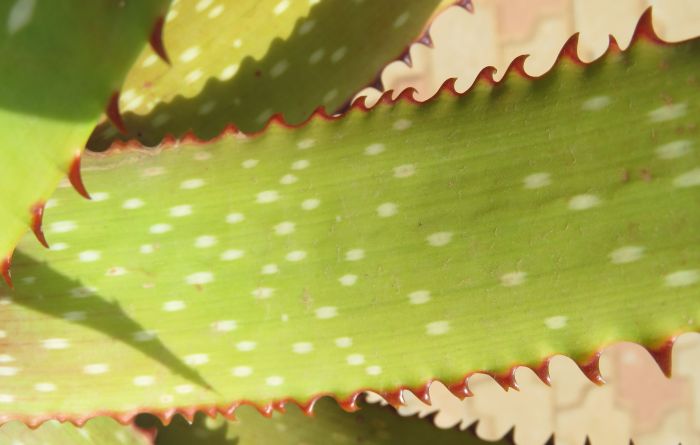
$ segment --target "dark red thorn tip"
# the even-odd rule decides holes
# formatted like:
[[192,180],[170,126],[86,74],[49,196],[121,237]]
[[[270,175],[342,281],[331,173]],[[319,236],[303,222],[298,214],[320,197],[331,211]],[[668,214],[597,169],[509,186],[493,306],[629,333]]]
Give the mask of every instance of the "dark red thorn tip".
[[582,65],[585,63],[580,59],[578,51],[579,33],[575,33],[566,41],[561,50],[558,59],[559,59],[565,56],[576,63]]
[[75,156],[70,167],[68,177],[70,182],[77,192],[88,200],[92,199],[91,198],[84,185],[82,180],[81,173],[81,157],[79,151]]
[[150,45],[153,50],[163,61],[169,65],[171,64],[169,57],[165,49],[163,39],[163,30],[165,21],[163,15],[156,20],[154,24],[149,40]]
[[470,397],[474,395],[470,390],[466,379],[459,382],[448,386],[448,390],[454,395],[461,400],[466,397]]
[[401,407],[404,403],[403,394],[402,395],[403,389],[401,388],[393,391],[385,392],[381,392],[380,394],[387,402],[389,404],[395,408]]
[[412,67],[413,65],[412,59],[410,54],[410,50],[406,50],[406,52],[401,56],[401,60],[409,67]]
[[120,112],[119,109],[119,101],[120,93],[117,91],[111,95],[106,111],[107,116],[113,124],[123,135],[127,135],[127,131]]
[[31,207],[30,211],[32,218],[32,225],[31,223],[32,230],[38,240],[44,247],[49,248],[49,246],[43,232],[42,228],[42,224],[44,211],[45,202],[38,202]]
[[549,371],[549,359],[545,360],[537,366],[532,369],[535,373],[546,386],[551,386],[551,379]]
[[11,264],[11,258],[12,260],[11,253],[1,261],[0,266],[0,271],[5,281],[10,288],[14,288],[12,281],[10,270]]
[[606,383],[601,374],[599,367],[600,353],[598,352],[593,355],[589,360],[583,363],[578,363],[579,367],[589,380],[595,384],[600,386]]
[[492,378],[506,391],[507,391],[511,388],[517,391],[521,390],[520,389],[515,378],[515,373],[516,367],[514,367],[509,370],[505,372],[497,374],[491,374]]
[[666,377],[671,378],[672,372],[672,351],[674,342],[673,338],[654,348],[646,348],[659,367]]

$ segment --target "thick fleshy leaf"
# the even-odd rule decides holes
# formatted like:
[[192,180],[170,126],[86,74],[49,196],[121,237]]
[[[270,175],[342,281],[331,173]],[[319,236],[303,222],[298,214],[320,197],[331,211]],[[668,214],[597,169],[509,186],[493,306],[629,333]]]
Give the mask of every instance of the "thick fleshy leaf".
[[6,276],[13,249],[25,231],[33,226],[42,243],[41,220],[44,204],[62,177],[72,171],[72,177],[79,189],[78,159],[90,133],[105,108],[111,95],[118,91],[128,68],[146,43],[157,17],[163,14],[168,2],[164,0],[130,1],[59,1],[13,0],[0,3],[0,59],[2,63],[2,87],[0,91],[0,149],[2,156],[0,167],[0,268]]
[[[220,2],[211,0],[183,1],[173,6],[164,30],[164,40],[171,56],[172,68],[160,61],[152,51],[145,51],[129,75],[123,97],[123,107],[135,111],[124,116],[130,132],[127,137],[139,139],[149,145],[157,144],[166,134],[181,135],[191,130],[204,139],[218,135],[229,123],[247,132],[260,131],[274,114],[280,113],[289,124],[305,121],[319,105],[333,113],[364,86],[370,83],[384,65],[403,51],[411,40],[418,38],[430,16],[444,0],[397,0],[363,1],[327,0],[319,2],[279,0]],[[91,142],[91,147],[103,147],[118,134],[109,123],[98,129]]]
[[323,398],[316,403],[313,417],[308,416],[296,405],[289,406],[284,413],[276,413],[270,418],[263,417],[252,406],[241,406],[235,412],[236,420],[230,421],[221,415],[215,418],[207,417],[201,412],[196,415],[191,425],[183,417],[177,416],[164,428],[156,417],[147,415],[137,418],[137,423],[148,428],[158,428],[155,445],[205,445],[293,444],[324,445],[329,443],[368,444],[424,444],[429,443],[471,445],[484,444],[506,445],[507,441],[487,442],[479,439],[471,432],[461,431],[457,428],[447,429],[437,429],[429,419],[399,416],[393,408],[376,405],[363,406],[359,412],[349,413],[342,410],[333,399]]
[[[6,416],[26,416],[61,411],[83,416],[95,411],[163,410],[171,406],[225,406],[243,399],[261,403],[287,398],[305,401],[322,392],[347,397],[366,387],[388,392],[400,385],[413,387],[435,378],[451,383],[476,370],[505,371],[513,364],[535,364],[557,352],[581,359],[611,341],[628,340],[649,344],[685,330],[693,330],[700,311],[700,231],[700,156],[698,149],[700,41],[664,46],[642,39],[623,54],[614,51],[589,67],[565,58],[547,76],[535,80],[513,73],[497,86],[482,81],[464,96],[445,94],[421,106],[405,101],[366,112],[357,109],[338,120],[315,119],[294,131],[274,125],[257,138],[225,136],[207,145],[183,143],[160,151],[119,150],[85,159],[85,180],[97,199],[77,202],[63,189],[47,215],[55,248],[46,252],[31,242],[22,242],[23,259],[17,261],[18,287],[4,299],[5,350],[14,360],[2,391],[14,397]],[[197,384],[146,352],[95,328],[111,319],[101,308],[109,300],[116,300],[127,316],[154,334],[171,353],[197,370],[209,386]],[[35,392],[35,384],[49,381],[57,386],[53,393]],[[595,379],[595,362],[585,368]]]
[[87,421],[83,426],[78,427],[70,423],[61,423],[56,420],[47,421],[34,430],[19,421],[13,421],[0,426],[0,443],[11,445],[147,445],[152,444],[151,435],[147,434],[131,425],[122,425],[110,417],[98,417]]

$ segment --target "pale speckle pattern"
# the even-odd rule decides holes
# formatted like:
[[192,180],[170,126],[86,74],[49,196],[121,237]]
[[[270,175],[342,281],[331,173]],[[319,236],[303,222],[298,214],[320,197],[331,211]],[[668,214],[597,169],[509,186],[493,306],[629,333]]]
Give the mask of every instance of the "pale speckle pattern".
[[395,215],[398,211],[398,206],[394,203],[389,202],[387,203],[383,203],[378,206],[376,210],[378,216],[384,218],[390,217]]
[[614,264],[624,264],[633,262],[637,261],[641,259],[644,253],[644,247],[640,246],[624,246],[612,251],[609,255],[610,261]]
[[259,287],[252,291],[251,293],[253,297],[259,300],[268,299],[272,297],[275,291],[275,289],[267,287]]
[[313,351],[313,344],[309,342],[297,342],[292,345],[292,351],[297,354],[307,354]]
[[272,263],[271,263],[263,266],[262,266],[261,270],[261,274],[266,275],[270,275],[275,274],[279,272],[279,268],[276,264]]
[[610,97],[606,96],[595,96],[588,99],[582,103],[581,108],[587,111],[597,111],[605,108],[609,106],[612,101]]
[[284,378],[280,376],[270,376],[265,379],[266,386],[281,386],[284,382]]
[[42,348],[49,350],[58,350],[67,349],[70,345],[69,340],[64,338],[50,338],[48,339],[42,340]]
[[181,53],[179,58],[180,60],[181,61],[185,63],[189,62],[193,60],[199,56],[201,52],[200,48],[197,46],[192,46]]
[[42,382],[34,384],[34,389],[39,392],[52,392],[56,390],[57,389],[56,385],[50,382]]
[[285,72],[286,72],[289,66],[289,64],[287,60],[282,60],[278,62],[270,69],[270,76],[271,78],[275,78],[280,76]]
[[217,244],[218,240],[215,236],[211,235],[200,235],[195,240],[194,246],[198,248],[208,248],[213,246]]
[[689,140],[679,140],[671,142],[661,145],[655,151],[658,158],[666,160],[675,159],[685,156],[691,152],[693,143]]
[[339,337],[334,340],[335,345],[340,348],[347,348],[352,346],[353,342],[351,338],[349,337]]
[[279,193],[274,190],[267,190],[269,191],[264,191],[257,194],[256,201],[258,203],[265,204],[274,202],[279,199]]
[[352,366],[358,366],[364,364],[365,360],[365,357],[361,354],[354,353],[347,356],[346,359],[347,364],[351,365]]
[[574,196],[570,199],[568,204],[568,208],[572,210],[586,210],[600,205],[601,201],[596,195],[588,194],[583,194]]
[[695,169],[680,175],[673,179],[673,186],[680,188],[684,188],[700,186],[700,168],[695,168]]
[[338,280],[342,286],[346,286],[347,287],[352,286],[356,283],[358,278],[357,275],[351,274],[346,274],[339,278]]
[[197,272],[189,275],[185,278],[186,283],[192,285],[200,285],[210,283],[214,281],[214,276],[212,272],[206,271],[201,272]]
[[404,119],[400,119],[396,121],[395,121],[393,125],[394,130],[402,131],[407,129],[411,127],[412,123],[410,120]]
[[306,258],[307,255],[305,251],[304,251],[296,250],[298,251],[293,251],[288,253],[285,257],[287,261],[293,262],[297,262],[302,260]]
[[220,332],[229,332],[237,329],[238,325],[237,320],[220,320],[212,323],[212,327],[215,331]]
[[692,269],[694,270],[681,270],[673,272],[665,276],[665,282],[666,286],[671,287],[683,287],[690,286],[696,284],[700,281],[700,270]]
[[172,226],[170,224],[164,223],[153,224],[149,229],[150,234],[161,234],[166,233],[172,230]]
[[80,252],[78,256],[80,262],[93,262],[97,261],[101,259],[101,253],[98,251],[91,250],[87,250],[87,251]]
[[205,184],[204,180],[200,178],[194,178],[183,181],[182,184],[181,182],[180,188],[186,190],[190,190],[197,189],[201,187]]
[[430,301],[431,297],[430,291],[426,290],[419,290],[411,292],[408,296],[409,300],[411,304],[417,305],[424,304]]
[[162,307],[163,311],[169,312],[173,312],[180,311],[186,308],[186,303],[185,305],[184,301],[178,300],[171,300],[173,301],[168,301],[164,303]]
[[231,373],[234,377],[238,377],[241,378],[250,376],[253,374],[253,370],[251,367],[247,366],[237,366],[233,368],[232,367]]
[[312,148],[315,144],[315,140],[310,138],[306,138],[308,139],[303,139],[298,142],[297,145],[298,149],[302,150],[306,150]]
[[527,176],[523,179],[524,188],[529,189],[536,189],[548,186],[551,184],[551,174],[544,172],[537,172],[539,173],[534,173]]
[[136,209],[140,208],[144,206],[144,202],[141,199],[137,198],[132,198],[127,200],[122,204],[122,208],[125,209]]
[[381,366],[376,365],[373,365],[366,367],[365,371],[367,375],[374,376],[380,375],[382,373],[382,369]]
[[193,392],[194,390],[194,386],[189,384],[185,384],[181,385],[178,385],[173,388],[176,393],[179,394],[188,394]]
[[450,325],[448,321],[440,320],[442,321],[436,321],[428,323],[425,328],[426,330],[426,334],[432,336],[445,335],[450,329]]
[[410,17],[410,11],[406,11],[402,12],[395,20],[393,24],[393,28],[398,28],[402,26],[407,22]]
[[437,232],[430,235],[426,238],[427,243],[431,246],[435,247],[439,247],[444,246],[448,244],[452,241],[453,236],[453,232]]
[[172,217],[176,217],[177,218],[187,216],[192,214],[192,209],[191,205],[179,205],[177,206],[171,207],[169,211],[169,215]]
[[343,59],[345,56],[347,52],[347,47],[344,47],[344,46],[337,49],[331,54],[330,59],[332,63],[336,63]]
[[510,287],[522,285],[525,281],[527,273],[522,271],[516,271],[512,272],[506,273],[500,277],[501,285],[506,287]]
[[257,343],[253,341],[245,340],[246,341],[241,341],[236,344],[236,349],[243,352],[247,352],[252,351],[257,347]]
[[370,156],[375,156],[384,152],[386,148],[384,144],[379,143],[375,143],[366,147],[364,151],[364,154]]
[[393,168],[394,173],[394,177],[399,178],[407,178],[413,176],[417,170],[413,164],[404,164]]
[[227,215],[226,220],[227,223],[231,224],[235,224],[243,221],[245,218],[243,214],[236,212]]
[[17,0],[11,8],[7,17],[6,27],[8,35],[13,35],[29,24],[33,16],[36,3],[36,0]]
[[144,387],[153,385],[155,383],[155,379],[153,376],[147,375],[140,375],[142,376],[137,376],[133,378],[133,383],[135,386]]
[[317,208],[320,204],[320,200],[316,198],[311,198],[304,200],[301,205],[302,209],[307,210],[312,210]]
[[220,259],[223,261],[232,261],[237,260],[243,257],[245,253],[243,250],[237,249],[229,249],[225,251],[220,255]]
[[653,110],[648,113],[648,117],[651,122],[663,122],[677,119],[686,115],[687,111],[687,103],[679,103],[677,104],[673,104],[665,105]]
[[184,357],[184,361],[187,365],[192,366],[198,366],[206,364],[209,362],[209,355],[204,353],[194,353],[196,354],[191,354]]
[[55,233],[64,233],[72,231],[77,228],[77,224],[73,221],[59,221],[51,223],[49,227],[49,231]]
[[107,373],[109,370],[109,365],[104,363],[95,363],[91,364],[83,366],[83,372],[88,375],[97,375]]
[[568,321],[568,317],[561,315],[549,317],[544,320],[544,324],[545,324],[547,328],[554,330],[562,329],[562,328],[566,327]]
[[323,306],[325,307],[320,307],[315,310],[315,314],[317,318],[322,319],[330,319],[335,317],[338,315],[338,311],[336,307],[330,306]]
[[354,249],[348,250],[345,254],[345,260],[348,261],[358,261],[364,259],[365,255],[365,251],[362,249],[356,248],[358,249]]
[[243,168],[250,169],[255,167],[259,164],[259,160],[255,159],[247,159],[241,163],[241,165]]
[[290,4],[290,0],[282,0],[273,8],[273,12],[275,15],[279,15],[286,11]]
[[295,230],[296,226],[295,223],[288,221],[284,221],[274,226],[274,231],[276,235],[280,236],[292,234]]

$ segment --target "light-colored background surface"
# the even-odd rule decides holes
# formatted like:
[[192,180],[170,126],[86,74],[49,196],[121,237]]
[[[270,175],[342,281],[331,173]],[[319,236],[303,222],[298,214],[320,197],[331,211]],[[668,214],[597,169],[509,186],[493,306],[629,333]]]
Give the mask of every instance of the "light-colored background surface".
[[[519,369],[516,375],[521,390],[506,392],[488,376],[476,375],[468,382],[475,396],[460,402],[438,383],[430,387],[434,405],[430,408],[408,394],[407,406],[400,411],[406,414],[438,412],[434,420],[439,426],[450,427],[459,424],[464,428],[478,421],[477,432],[482,438],[496,440],[515,426],[515,440],[518,445],[544,444],[554,432],[556,445],[583,445],[587,435],[593,445],[627,445],[631,437],[637,445],[700,444],[700,334],[687,334],[680,337],[674,349],[673,378],[666,379],[644,348],[631,344],[620,344],[606,348],[601,359],[601,370],[608,384],[598,387],[588,381],[572,361],[564,357],[555,358],[551,365],[552,387],[546,387],[529,369]],[[609,33],[614,35],[622,48],[627,47],[639,17],[648,6],[654,5],[654,25],[660,36],[669,41],[678,41],[700,35],[700,0],[474,0],[475,13],[471,14],[459,7],[452,7],[438,17],[430,30],[434,49],[418,44],[411,48],[412,68],[401,62],[390,63],[381,76],[385,89],[399,92],[410,86],[417,89],[416,99],[424,100],[433,95],[446,78],[457,77],[457,91],[467,90],[483,67],[493,65],[502,73],[515,56],[531,54],[524,68],[532,75],[542,74],[550,68],[565,41],[575,32],[580,32],[579,55],[584,60],[594,60],[606,51]],[[367,95],[369,105],[380,95],[379,91],[366,88],[360,95]]]

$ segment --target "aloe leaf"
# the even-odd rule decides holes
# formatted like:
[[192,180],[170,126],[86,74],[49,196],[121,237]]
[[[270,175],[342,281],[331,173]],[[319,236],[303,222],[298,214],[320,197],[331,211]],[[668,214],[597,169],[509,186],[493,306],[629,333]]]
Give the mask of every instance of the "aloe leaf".
[[122,425],[112,418],[104,416],[91,419],[80,427],[67,423],[61,423],[55,419],[45,422],[35,429],[33,429],[18,421],[14,421],[4,424],[0,428],[0,443],[11,445],[145,445],[152,444],[151,436],[131,425]]
[[117,92],[130,64],[147,41],[157,17],[163,14],[168,1],[159,0],[116,2],[112,1],[60,1],[12,0],[0,4],[0,58],[3,62],[2,69],[3,86],[0,91],[0,142],[3,158],[0,169],[0,268],[9,282],[9,265],[14,247],[26,230],[33,226],[39,240],[46,244],[41,228],[41,219],[45,203],[61,178],[70,172],[74,184],[84,194],[79,179],[79,157],[90,133],[111,97]]
[[488,442],[478,439],[472,432],[461,431],[457,428],[437,429],[429,419],[399,416],[393,408],[376,405],[365,405],[359,412],[349,413],[342,410],[335,401],[325,397],[317,402],[313,417],[309,417],[296,405],[289,406],[284,413],[274,413],[271,418],[264,418],[252,406],[241,406],[235,412],[236,420],[228,420],[222,416],[212,418],[197,412],[191,425],[183,417],[177,416],[165,427],[153,416],[144,416],[137,418],[137,423],[147,428],[157,428],[156,445],[203,445],[294,444],[360,443],[365,444],[421,444],[430,443],[472,445],[491,443],[503,445],[508,441]]
[[[95,196],[92,202],[74,200],[62,189],[46,216],[55,245],[49,252],[28,241],[20,246],[30,260],[17,265],[18,289],[7,293],[3,328],[16,371],[2,389],[16,399],[6,410],[13,415],[65,411],[83,416],[100,409],[122,412],[164,410],[173,405],[226,408],[241,399],[263,404],[289,398],[304,402],[324,393],[351,399],[358,390],[369,388],[389,392],[401,386],[416,387],[434,379],[459,384],[472,371],[506,372],[514,364],[536,365],[557,352],[582,360],[609,342],[628,339],[651,347],[682,331],[694,330],[700,307],[700,233],[698,127],[700,40],[665,47],[643,38],[622,54],[616,51],[588,66],[565,57],[541,79],[529,79],[512,72],[497,86],[483,81],[463,95],[445,93],[421,106],[404,100],[366,112],[356,108],[340,120],[315,119],[294,131],[274,125],[258,137],[225,136],[206,145],[185,143],[160,150],[117,150],[85,159],[85,179]],[[40,295],[46,308],[64,303],[64,288],[41,274],[44,267],[118,302],[130,319],[156,333],[163,345],[200,373],[213,389],[198,386],[134,348],[85,325],[44,315],[59,310],[23,307],[21,295]],[[34,384],[49,380],[57,386],[53,394],[36,393]],[[74,375],[94,363],[107,365],[77,381]],[[82,309],[88,318],[101,316],[86,298]],[[585,368],[597,380],[595,362]]]
[[[122,105],[135,112],[124,115],[130,134],[121,138],[134,138],[154,146],[167,134],[179,136],[190,130],[205,139],[219,134],[229,123],[248,133],[262,129],[273,115],[280,113],[285,121],[294,124],[304,121],[321,105],[331,114],[345,104],[354,94],[373,80],[384,65],[403,51],[411,40],[418,38],[426,22],[444,0],[325,1],[317,2],[278,0],[224,2],[210,0],[180,1],[171,8],[164,31],[164,39],[171,57],[171,67],[159,60],[152,51],[144,51],[127,79]],[[104,147],[118,134],[111,125],[106,124],[98,129],[91,142],[91,148]]]

